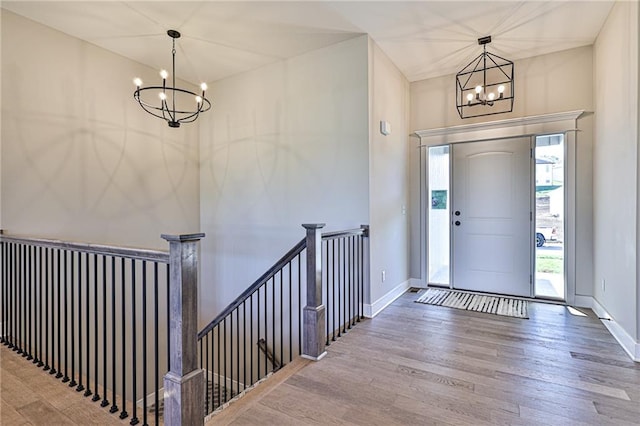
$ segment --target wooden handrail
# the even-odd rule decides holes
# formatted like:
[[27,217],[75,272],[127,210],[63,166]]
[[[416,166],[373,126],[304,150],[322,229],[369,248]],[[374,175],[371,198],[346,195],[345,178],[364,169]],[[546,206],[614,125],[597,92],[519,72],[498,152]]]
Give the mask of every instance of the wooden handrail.
[[252,294],[256,291],[266,282],[270,279],[287,264],[290,262],[306,248],[306,239],[302,239],[279,260],[241,294],[232,302],[206,326],[198,333],[198,339],[202,338],[225,318],[230,313],[239,306]]
[[24,237],[10,236],[0,232],[0,241],[22,244],[27,244],[40,247],[61,249],[87,253],[119,257],[165,263],[169,263],[169,252],[134,248],[128,248],[87,243],[69,242],[64,241]]

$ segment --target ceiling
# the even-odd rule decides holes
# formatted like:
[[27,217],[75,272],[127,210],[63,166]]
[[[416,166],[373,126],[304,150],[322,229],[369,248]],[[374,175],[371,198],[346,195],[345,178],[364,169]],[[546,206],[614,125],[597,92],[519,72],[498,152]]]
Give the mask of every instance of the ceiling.
[[171,67],[171,42],[165,30],[176,29],[184,35],[177,41],[177,76],[194,83],[214,81],[364,34],[369,34],[411,82],[418,80],[455,73],[481,52],[476,39],[489,34],[494,38],[487,50],[511,60],[515,60],[592,44],[612,7],[613,1],[354,1],[230,1],[101,1],[2,1],[3,8],[157,69]]

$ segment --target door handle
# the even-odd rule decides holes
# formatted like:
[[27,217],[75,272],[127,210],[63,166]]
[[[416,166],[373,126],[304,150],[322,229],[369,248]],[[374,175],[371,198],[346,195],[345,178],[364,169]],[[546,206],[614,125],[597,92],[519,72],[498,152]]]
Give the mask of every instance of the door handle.
[[460,216],[461,212],[459,211],[455,211],[455,216]]
[[457,226],[460,226],[461,224],[461,222],[460,221],[456,221],[453,223]]

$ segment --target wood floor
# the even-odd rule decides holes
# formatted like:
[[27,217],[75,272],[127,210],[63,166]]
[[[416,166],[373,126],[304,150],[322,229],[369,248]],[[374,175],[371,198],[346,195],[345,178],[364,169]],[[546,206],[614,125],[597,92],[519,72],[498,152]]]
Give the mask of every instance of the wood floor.
[[128,425],[130,418],[125,421],[119,419],[117,414],[110,414],[107,409],[100,407],[99,402],[93,403],[81,393],[76,391],[3,345],[0,345],[0,425],[14,426],[23,425]]
[[[640,424],[640,365],[631,361],[590,310],[587,317],[573,316],[564,306],[530,303],[528,320],[510,318],[414,303],[419,294],[407,293],[372,320],[365,320],[328,348],[328,354],[321,362],[297,364],[283,382],[260,391],[256,389],[235,404],[246,404],[229,416],[216,416],[206,424],[262,425],[347,424],[370,425],[427,425],[431,424],[472,425],[494,424],[569,425],[577,424],[610,425]],[[0,350],[0,425],[112,424],[128,425],[130,419],[120,420],[2,346]]]
[[322,360],[302,368],[258,401],[253,402],[237,415],[210,424],[256,425],[260,424],[289,425],[316,424],[403,425],[449,424],[456,425],[571,425],[575,424],[610,425],[640,424],[640,365],[631,361],[592,312],[586,309],[587,317],[573,316],[564,306],[530,303],[530,320],[510,318],[414,303],[417,294],[407,293],[376,317],[359,325],[328,348],[328,355]]

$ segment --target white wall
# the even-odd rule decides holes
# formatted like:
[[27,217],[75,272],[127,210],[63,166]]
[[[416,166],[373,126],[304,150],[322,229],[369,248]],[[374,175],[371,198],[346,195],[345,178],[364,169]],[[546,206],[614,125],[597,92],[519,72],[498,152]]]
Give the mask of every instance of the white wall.
[[[588,46],[527,59],[515,62],[515,103],[513,112],[494,116],[460,119],[455,106],[455,76],[453,75],[411,83],[411,131],[513,118],[585,109],[588,113],[579,120],[576,153],[577,158],[576,217],[577,250],[576,293],[580,295],[592,295],[592,261],[593,239],[592,232],[592,140],[593,102],[592,47]],[[411,273],[413,278],[419,278],[421,273],[420,228],[420,163],[419,138],[412,138],[411,157]]]
[[[370,222],[371,229],[370,246],[370,299],[365,302],[374,303],[399,285],[406,283],[409,277],[409,180],[409,83],[398,69],[374,42],[369,42],[369,93],[370,123],[369,172]],[[383,119],[391,124],[391,133],[386,136],[380,133],[380,123]],[[382,270],[387,278],[382,282]]]
[[212,115],[201,119],[200,135],[201,181],[200,188],[202,229],[207,235],[202,243],[201,320],[205,324],[305,235],[301,223],[327,223],[325,230],[349,229],[368,223],[369,192],[367,74],[367,35],[350,40],[219,81],[211,86],[210,92],[214,103]]
[[[626,332],[637,340],[640,319],[638,307],[638,273],[640,266],[638,262],[639,228],[638,192],[640,188],[638,184],[638,78],[638,4],[634,2],[617,2],[613,8],[594,45],[594,94],[596,110],[595,123],[594,166],[594,297]],[[605,291],[600,283],[605,279]]]
[[162,121],[147,114],[134,102],[132,78],[138,76],[148,81],[158,78],[157,71],[4,10],[2,16],[2,48],[1,219],[0,226],[9,233],[108,244],[167,249],[167,243],[160,238],[161,233],[199,231],[198,129],[194,125],[172,130]]

